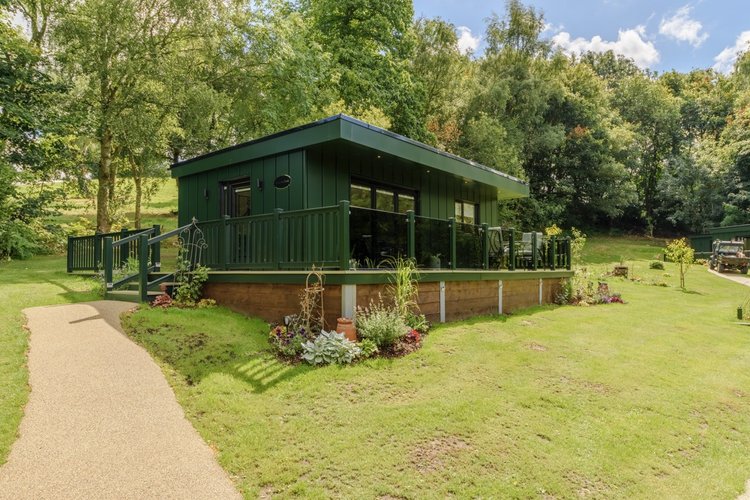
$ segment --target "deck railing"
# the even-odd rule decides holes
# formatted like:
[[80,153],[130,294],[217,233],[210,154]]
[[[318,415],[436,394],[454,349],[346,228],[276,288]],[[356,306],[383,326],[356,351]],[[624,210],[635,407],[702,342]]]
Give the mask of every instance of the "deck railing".
[[336,206],[285,212],[279,208],[272,214],[213,220],[198,223],[198,227],[203,231],[208,247],[204,253],[203,264],[214,269],[228,270],[235,269],[257,269],[261,270],[288,269],[308,269],[314,266],[321,268],[347,268],[349,261],[349,206],[347,201]]
[[[150,228],[140,229],[123,229],[117,232],[101,233],[85,236],[69,236],[67,243],[67,272],[84,271],[95,271],[102,270],[104,254],[104,239],[109,236],[115,242],[146,231],[158,233],[160,227],[156,225]],[[118,263],[118,267],[127,262],[128,258],[137,258],[138,250],[136,242],[132,238],[128,244],[117,246],[113,254],[113,261]]]
[[[343,270],[373,268],[381,265],[386,258],[399,256],[414,259],[420,268],[443,269],[527,270],[548,269],[571,269],[570,238],[546,238],[538,232],[523,233],[510,228],[491,227],[457,221],[452,218],[444,220],[418,216],[413,212],[395,213],[350,206],[347,200],[335,206],[293,211],[277,210],[270,214],[195,222],[195,227],[201,230],[206,243],[199,262],[214,270],[289,270],[317,268]],[[156,228],[145,232],[118,233],[71,239],[69,243],[68,270],[95,269],[98,262],[95,251],[108,266],[107,284],[112,288],[136,277],[128,275],[117,283],[112,282],[112,268],[117,267],[130,256],[137,257],[142,253],[145,258],[139,259],[139,275],[158,269],[161,241],[168,235],[160,235]],[[105,240],[104,254],[91,243],[84,254],[75,254],[79,240],[94,241]]]
[[215,270],[247,269],[268,270],[308,269],[314,266],[324,269],[364,269],[377,267],[390,257],[414,258],[420,268],[463,269],[570,269],[570,238],[546,238],[540,233],[523,233],[510,228],[489,227],[485,224],[468,224],[451,218],[447,220],[418,216],[411,211],[400,213],[350,206],[347,200],[334,206],[285,212],[279,208],[272,214],[211,220],[197,223],[204,233],[208,247],[204,253],[203,264]]

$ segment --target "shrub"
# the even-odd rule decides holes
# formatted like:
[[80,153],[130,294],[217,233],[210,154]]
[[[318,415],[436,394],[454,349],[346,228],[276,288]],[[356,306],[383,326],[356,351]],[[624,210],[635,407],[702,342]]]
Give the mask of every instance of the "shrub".
[[299,357],[303,351],[303,344],[308,341],[315,339],[315,334],[305,327],[292,324],[293,325],[285,326],[280,325],[272,327],[269,336],[269,340],[272,346],[277,353],[284,357],[295,358]]
[[361,351],[361,357],[366,358],[372,357],[377,354],[379,350],[376,344],[372,340],[368,339],[364,339],[358,344]]
[[650,262],[649,267],[651,269],[663,270],[664,268],[664,264],[660,261],[652,261],[654,262]]
[[422,335],[426,334],[429,330],[431,326],[430,322],[426,318],[424,314],[418,314],[410,312],[405,321],[406,325],[410,328],[417,331]]
[[354,343],[345,338],[344,334],[341,334],[334,331],[329,332],[321,331],[321,334],[313,341],[308,341],[302,344],[302,359],[313,365],[328,364],[351,364],[361,353],[361,349]]
[[370,339],[382,350],[388,351],[400,340],[404,337],[409,330],[396,309],[392,307],[388,307],[380,303],[371,303],[369,308],[362,309],[358,309],[357,320],[357,332],[360,337],[364,339]]
[[386,264],[394,268],[394,272],[391,278],[391,283],[387,288],[388,293],[392,296],[395,308],[400,317],[405,321],[409,315],[418,310],[417,300],[418,292],[417,280],[419,275],[414,260],[398,257],[386,260]]
[[176,273],[176,279],[177,285],[174,292],[175,302],[179,305],[192,307],[200,300],[202,292],[203,285],[208,278],[208,268],[199,264],[189,271],[190,265],[188,261],[184,261],[183,266],[185,267],[180,272]]

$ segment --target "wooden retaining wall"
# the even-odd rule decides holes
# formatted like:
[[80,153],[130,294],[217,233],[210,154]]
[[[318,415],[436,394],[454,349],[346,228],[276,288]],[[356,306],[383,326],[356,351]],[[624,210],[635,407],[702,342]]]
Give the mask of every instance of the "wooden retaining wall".
[[[430,321],[435,322],[460,320],[476,316],[511,312],[536,305],[553,303],[561,288],[561,278],[424,282],[419,285],[419,306]],[[204,295],[235,311],[261,318],[269,322],[280,322],[285,315],[297,313],[299,306],[299,297],[303,286],[296,284],[245,283],[210,282],[204,286]],[[341,285],[326,285],[323,296],[326,324],[334,327],[339,316],[352,314],[357,306],[365,307],[372,301],[377,301],[379,294],[385,296],[387,285],[377,284]]]

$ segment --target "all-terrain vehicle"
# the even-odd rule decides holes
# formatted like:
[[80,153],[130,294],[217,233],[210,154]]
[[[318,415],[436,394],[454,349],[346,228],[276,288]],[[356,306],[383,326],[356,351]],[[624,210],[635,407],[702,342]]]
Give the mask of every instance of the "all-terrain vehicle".
[[743,274],[747,274],[750,263],[750,258],[746,257],[743,242],[727,241],[715,241],[713,245],[713,250],[709,262],[709,268],[713,270],[715,269],[719,272],[724,272],[730,270],[738,270]]

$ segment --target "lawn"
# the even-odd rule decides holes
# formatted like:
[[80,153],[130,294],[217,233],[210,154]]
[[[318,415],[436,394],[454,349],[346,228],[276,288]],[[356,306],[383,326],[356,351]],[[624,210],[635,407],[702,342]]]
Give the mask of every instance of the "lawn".
[[[146,228],[156,224],[162,225],[164,231],[175,229],[177,222],[177,188],[175,180],[164,178],[154,195],[148,202],[144,202],[142,212],[142,227]],[[68,198],[67,202],[69,207],[59,215],[52,218],[50,222],[61,224],[67,224],[77,222],[81,217],[88,220],[93,231],[96,219],[93,201],[83,198]],[[132,210],[124,214],[128,221],[124,226],[133,228],[134,214]],[[128,182],[126,179],[121,182]]]
[[[629,260],[641,282],[608,279],[611,288],[622,293],[628,304],[587,307],[548,307],[531,309],[508,317],[483,318],[436,327],[420,351],[401,359],[368,361],[351,367],[312,368],[279,363],[268,351],[265,324],[221,308],[205,310],[142,310],[124,320],[132,338],[146,347],[161,365],[187,415],[246,496],[387,498],[462,497],[560,497],[587,496],[696,498],[737,496],[750,476],[750,328],[734,324],[735,309],[750,290],[696,267],[687,276],[688,293],[678,290],[675,267],[668,263],[666,271],[648,270],[648,260],[659,254],[659,244],[641,239],[592,238],[586,254],[598,274],[608,267],[600,262]],[[649,285],[664,280],[669,287]]]
[[0,464],[4,463],[11,446],[17,435],[18,426],[28,394],[28,373],[26,367],[26,353],[28,345],[28,335],[23,327],[25,320],[21,311],[28,307],[93,300],[97,298],[91,292],[92,284],[90,279],[68,275],[65,271],[65,257],[38,257],[31,260],[0,263],[0,356]]

